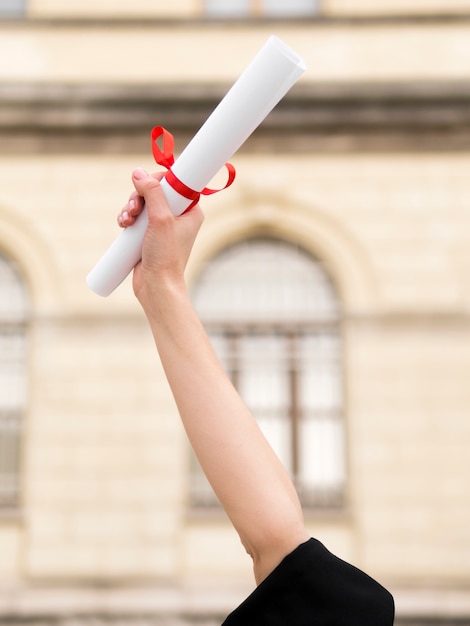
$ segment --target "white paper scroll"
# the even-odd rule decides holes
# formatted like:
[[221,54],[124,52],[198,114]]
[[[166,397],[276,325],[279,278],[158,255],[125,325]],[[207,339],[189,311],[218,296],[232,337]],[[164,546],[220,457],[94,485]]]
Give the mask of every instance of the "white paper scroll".
[[[172,170],[176,177],[188,187],[197,191],[202,190],[240,147],[293,85],[306,69],[305,63],[296,53],[277,37],[271,36],[174,163]],[[124,280],[141,258],[142,243],[148,222],[145,208],[135,224],[122,232],[86,278],[88,286],[99,295],[108,296]],[[179,194],[163,179],[161,184],[171,210],[175,216],[181,214],[192,202]]]

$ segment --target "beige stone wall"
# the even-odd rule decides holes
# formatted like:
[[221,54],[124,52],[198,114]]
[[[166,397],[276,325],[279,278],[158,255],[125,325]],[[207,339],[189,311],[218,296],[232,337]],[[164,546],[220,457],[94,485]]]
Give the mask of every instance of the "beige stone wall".
[[[341,554],[389,581],[465,581],[470,570],[470,552],[465,550],[470,514],[464,478],[470,470],[466,444],[470,400],[467,376],[470,366],[469,327],[460,317],[470,310],[470,215],[467,211],[469,155],[405,156],[274,157],[266,155],[236,158],[240,182],[232,189],[207,201],[207,219],[189,274],[194,275],[215,249],[258,230],[296,240],[326,261],[344,301],[350,475],[350,514],[331,523],[311,521],[312,533],[326,537]],[[229,577],[249,572],[249,565],[225,521],[207,523],[186,520],[187,448],[145,324],[126,283],[108,299],[98,298],[85,287],[84,276],[115,234],[114,215],[129,191],[128,172],[146,156],[57,158],[2,159],[2,225],[21,220],[29,229],[17,235],[20,251],[27,241],[49,253],[41,270],[25,257],[24,270],[33,285],[35,273],[50,275],[48,306],[36,307],[32,339],[32,388],[27,440],[26,511],[21,566],[16,575],[39,577],[165,577],[218,575],[219,548],[208,546],[215,539],[233,546],[223,568]],[[8,544],[15,560],[16,540]],[[0,246],[16,247],[0,238]],[[412,554],[403,571],[403,557]],[[18,204],[17,187],[24,188]]]
[[[187,273],[190,282],[196,279],[205,262],[226,245],[254,233],[281,236],[302,245],[324,261],[338,287],[345,314],[344,331],[349,480],[347,509],[340,516],[308,517],[309,529],[333,550],[399,591],[420,588],[467,590],[470,571],[469,427],[470,393],[470,209],[470,152],[348,153],[319,154],[312,139],[312,151],[285,155],[253,150],[233,158],[239,175],[234,187],[205,201],[206,220]],[[242,596],[252,583],[249,561],[225,517],[194,517],[187,513],[188,449],[143,316],[134,300],[129,279],[107,300],[90,293],[85,284],[86,274],[118,232],[114,219],[130,190],[130,171],[136,166],[153,167],[149,153],[105,154],[81,152],[10,154],[7,144],[0,146],[0,249],[18,258],[32,295],[30,374],[31,383],[24,456],[24,506],[19,518],[0,518],[0,608],[11,587],[116,584],[133,587],[234,589]],[[0,81],[15,83],[94,83],[131,85],[193,82],[230,83],[272,31],[272,26],[213,28],[196,25],[106,26],[34,25],[0,22]],[[386,22],[357,25],[278,24],[277,33],[297,48],[309,64],[304,83],[466,80],[470,73],[469,23],[394,24]],[[92,5],[35,0],[30,11],[38,16],[92,11]],[[368,3],[330,1],[331,12],[363,11]],[[166,3],[175,14],[190,15],[195,3]],[[136,13],[157,13],[155,2],[132,3]],[[232,596],[220,601],[222,608],[231,608]],[[425,3],[413,2],[413,10],[422,10]]]
[[470,9],[470,2],[467,0],[413,0],[412,2],[404,0],[381,0],[378,2],[374,0],[323,0],[324,11],[328,14],[335,15],[418,15],[428,15],[434,13],[451,14],[461,12],[468,12]]
[[470,24],[430,23],[421,26],[385,23],[381,24],[290,24],[262,24],[256,29],[247,29],[239,24],[228,27],[196,24],[179,28],[175,25],[157,24],[141,27],[131,24],[94,24],[87,28],[79,25],[43,23],[30,29],[26,23],[0,24],[0,81],[79,84],[83,82],[97,84],[141,84],[157,86],[161,83],[230,83],[235,80],[270,35],[274,33],[296,49],[306,62],[308,68],[300,83],[359,81],[434,80],[466,80],[470,72]]
[[163,2],[148,0],[135,0],[131,2],[115,2],[111,0],[103,0],[98,3],[91,0],[85,0],[62,2],[58,0],[30,0],[28,4],[28,15],[35,17],[83,17],[100,18],[104,17],[121,18],[145,17],[168,18],[186,18],[200,14],[202,10],[203,0],[172,0],[172,2]]

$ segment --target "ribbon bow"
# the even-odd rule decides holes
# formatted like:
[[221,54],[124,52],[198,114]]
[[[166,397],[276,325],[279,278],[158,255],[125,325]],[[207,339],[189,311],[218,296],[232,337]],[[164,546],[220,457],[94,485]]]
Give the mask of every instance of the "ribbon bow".
[[[200,191],[193,190],[176,177],[171,168],[175,161],[173,152],[174,150],[174,139],[171,133],[161,126],[157,126],[152,129],[151,134],[153,156],[156,162],[164,167],[168,170],[165,176],[165,179],[171,187],[181,195],[192,201],[186,211],[190,209],[198,202],[201,195],[211,195],[229,187],[235,179],[236,173],[234,166],[229,163],[224,163],[228,173],[228,178],[225,186],[219,189],[215,189],[205,188]],[[162,136],[162,149],[158,146],[157,141]]]

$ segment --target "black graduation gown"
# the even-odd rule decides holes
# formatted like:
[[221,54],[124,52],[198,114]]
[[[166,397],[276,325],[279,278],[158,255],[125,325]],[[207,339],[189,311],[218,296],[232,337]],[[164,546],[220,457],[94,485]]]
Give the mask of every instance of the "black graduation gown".
[[330,553],[318,540],[310,539],[291,552],[244,602],[227,617],[221,626],[392,626],[394,621],[394,599],[387,590],[365,573]]

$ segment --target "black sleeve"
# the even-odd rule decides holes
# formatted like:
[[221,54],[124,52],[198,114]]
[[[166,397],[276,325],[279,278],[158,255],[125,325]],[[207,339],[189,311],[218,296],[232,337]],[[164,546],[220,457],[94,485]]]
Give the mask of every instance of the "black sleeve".
[[227,617],[222,626],[392,626],[394,621],[394,602],[390,593],[367,574],[330,553],[318,540],[311,539],[301,545],[284,559],[279,565],[255,590],[240,606]]

